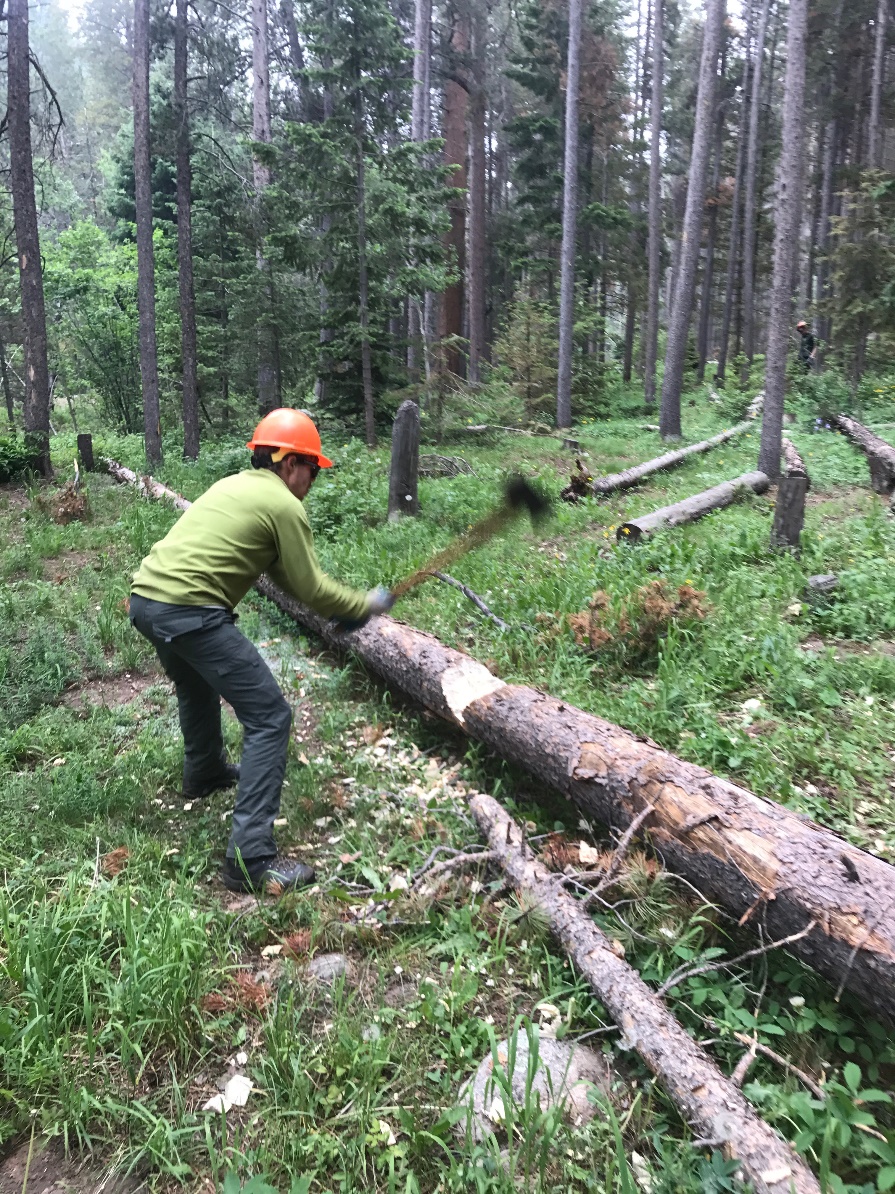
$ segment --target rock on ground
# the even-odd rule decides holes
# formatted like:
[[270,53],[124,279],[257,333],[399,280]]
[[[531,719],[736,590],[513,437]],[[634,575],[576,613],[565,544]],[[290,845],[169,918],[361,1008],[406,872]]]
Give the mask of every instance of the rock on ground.
[[[497,1045],[497,1059],[503,1073],[496,1079],[494,1059],[491,1054],[481,1062],[475,1074],[461,1089],[458,1104],[472,1107],[471,1132],[473,1139],[480,1141],[488,1134],[502,1130],[510,1114],[518,1117],[526,1107],[539,1106],[542,1111],[561,1103],[569,1120],[576,1126],[590,1121],[600,1109],[592,1096],[598,1091],[608,1096],[609,1085],[605,1059],[587,1047],[543,1037],[537,1043],[537,1070],[529,1081],[531,1042],[527,1033],[520,1032],[516,1039],[515,1052],[510,1073],[510,1043],[506,1039]],[[457,1126],[461,1135],[467,1132],[467,1121],[461,1121]],[[507,1108],[508,1096],[512,1101],[513,1107]]]
[[304,972],[306,976],[319,982],[327,984],[332,984],[342,976],[349,980],[351,971],[350,962],[343,953],[328,953],[318,955],[311,960],[307,965]]

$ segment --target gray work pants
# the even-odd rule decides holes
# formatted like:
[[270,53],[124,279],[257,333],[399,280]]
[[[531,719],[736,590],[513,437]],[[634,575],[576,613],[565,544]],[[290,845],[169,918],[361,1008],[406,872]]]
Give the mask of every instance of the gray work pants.
[[225,759],[221,723],[221,696],[230,703],[244,730],[240,777],[227,856],[248,859],[266,858],[276,854],[272,825],[279,811],[292,713],[270,670],[252,643],[236,627],[233,613],[225,609],[171,605],[133,594],[130,599],[130,621],[155,647],[162,666],[175,685],[184,744],[184,786],[195,787],[220,775]]

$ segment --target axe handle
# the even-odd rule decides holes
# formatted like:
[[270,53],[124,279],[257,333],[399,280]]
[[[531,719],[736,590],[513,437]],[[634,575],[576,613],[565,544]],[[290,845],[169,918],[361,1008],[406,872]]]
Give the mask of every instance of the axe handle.
[[392,587],[391,592],[396,599],[401,598],[436,572],[445,570],[458,559],[474,548],[486,542],[503,529],[519,512],[504,503],[439,552],[432,556],[428,562]]

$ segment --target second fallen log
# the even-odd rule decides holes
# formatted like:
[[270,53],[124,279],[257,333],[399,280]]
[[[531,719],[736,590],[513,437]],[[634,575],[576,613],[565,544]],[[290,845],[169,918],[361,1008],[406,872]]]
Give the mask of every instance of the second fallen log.
[[749,491],[759,494],[764,493],[770,486],[769,478],[762,472],[751,472],[633,520],[624,523],[618,528],[617,537],[618,542],[637,543],[640,539],[663,527],[673,527],[694,521],[713,511],[726,507]]
[[753,425],[750,421],[745,421],[707,440],[676,450],[617,473],[595,478],[592,483],[592,490],[596,497],[632,487],[640,481],[657,472],[673,468],[687,460],[690,456],[704,453],[738,435]]
[[625,1047],[634,1049],[661,1082],[686,1121],[728,1159],[740,1161],[744,1177],[758,1194],[820,1194],[818,1181],[798,1154],[763,1121],[738,1089],[696,1043],[629,964],[615,954],[610,941],[576,899],[563,889],[545,865],[532,853],[519,827],[495,799],[481,793],[471,796],[470,807],[488,841],[493,857],[501,864],[514,888],[542,912],[556,937],[617,1024]]
[[875,493],[885,496],[895,495],[895,447],[878,437],[868,428],[859,422],[845,415],[841,415],[835,420],[837,425],[855,445],[861,449],[867,458],[870,470],[872,487]]

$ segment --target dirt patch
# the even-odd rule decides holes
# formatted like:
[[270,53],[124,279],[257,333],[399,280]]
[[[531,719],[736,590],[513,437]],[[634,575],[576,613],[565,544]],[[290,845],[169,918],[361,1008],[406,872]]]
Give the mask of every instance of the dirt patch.
[[806,499],[806,508],[823,507],[823,517],[839,522],[858,515],[867,515],[876,504],[879,498],[868,488],[857,486],[837,487],[834,493],[809,492]]
[[63,694],[61,704],[74,710],[85,711],[91,707],[103,707],[112,708],[130,704],[147,689],[163,681],[162,674],[156,672],[145,675],[128,673],[119,676],[97,678],[70,690]]
[[32,1147],[30,1140],[25,1140],[0,1163],[0,1194],[20,1194],[27,1188],[28,1194],[133,1194],[148,1190],[148,1185],[134,1178],[120,1177],[97,1160],[73,1156],[66,1157],[61,1144],[56,1140],[35,1140]]
[[799,644],[801,650],[811,653],[820,653],[828,649],[834,649],[837,658],[858,655],[882,655],[895,656],[895,642],[884,640],[878,640],[871,642],[862,642],[847,640],[826,640],[815,634],[811,634]]
[[44,563],[44,579],[52,583],[62,584],[70,581],[87,567],[92,567],[95,559],[95,553],[82,551],[64,551],[58,557],[47,559]]

